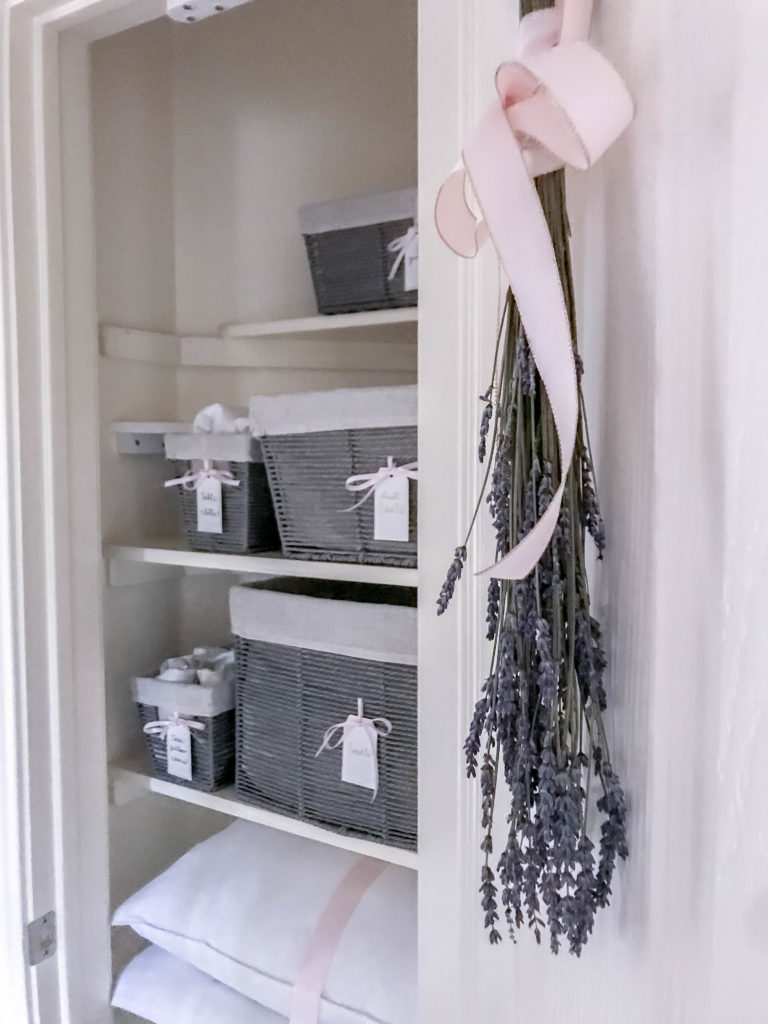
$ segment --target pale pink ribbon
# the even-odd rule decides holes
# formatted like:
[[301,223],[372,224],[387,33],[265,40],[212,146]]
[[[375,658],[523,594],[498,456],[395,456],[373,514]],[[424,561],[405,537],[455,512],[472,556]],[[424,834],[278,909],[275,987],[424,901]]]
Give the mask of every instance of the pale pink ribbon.
[[195,730],[203,731],[206,727],[205,723],[199,722],[195,720],[182,717],[178,713],[174,713],[169,719],[156,720],[146,724],[143,728],[144,733],[151,736],[156,736],[162,739],[166,738],[169,730],[173,727],[180,726],[186,727],[188,731]]
[[366,893],[389,865],[385,862],[362,856],[355,863],[335,890],[320,918],[308,946],[298,972],[293,995],[289,1024],[318,1024],[322,993],[328,973],[339,943],[350,920]]
[[418,462],[413,462],[397,466],[393,457],[388,456],[388,466],[379,468],[375,473],[353,475],[348,478],[345,485],[347,490],[351,492],[364,491],[363,497],[357,503],[342,511],[351,511],[358,508],[370,498],[386,480],[405,475],[410,480],[418,480]]
[[234,479],[232,473],[227,470],[220,470],[213,467],[211,460],[204,460],[202,468],[196,471],[190,470],[180,477],[163,482],[165,487],[181,485],[188,490],[198,489],[201,483],[208,479],[217,479],[224,485],[237,487],[241,482]]
[[415,223],[405,234],[396,238],[387,247],[389,253],[398,253],[388,276],[388,280],[392,281],[396,275],[399,268],[404,259],[409,256],[415,256],[418,252],[418,228]]
[[[365,735],[372,755],[376,752],[377,738],[389,736],[393,728],[392,724],[388,719],[381,717],[369,719],[364,716],[364,701],[358,697],[358,706],[357,715],[349,715],[345,721],[336,723],[327,728],[320,747],[314,757],[319,757],[324,751],[337,749],[344,741],[348,732],[357,728],[361,728]],[[378,793],[378,764],[374,760],[375,778],[376,782],[371,800],[373,804]]]
[[501,65],[496,74],[497,98],[482,115],[463,149],[463,165],[453,172],[439,191],[435,212],[437,228],[444,241],[457,254],[470,259],[490,236],[512,289],[529,344],[551,406],[561,452],[561,482],[551,502],[531,531],[505,556],[479,574],[495,578],[522,579],[530,573],[544,553],[555,530],[574,449],[578,420],[578,394],[570,325],[550,233],[532,178],[568,165],[581,170],[589,168],[629,125],[634,113],[632,100],[616,70],[586,40],[591,14],[591,0],[558,0],[555,7],[530,13],[520,22],[520,58]]

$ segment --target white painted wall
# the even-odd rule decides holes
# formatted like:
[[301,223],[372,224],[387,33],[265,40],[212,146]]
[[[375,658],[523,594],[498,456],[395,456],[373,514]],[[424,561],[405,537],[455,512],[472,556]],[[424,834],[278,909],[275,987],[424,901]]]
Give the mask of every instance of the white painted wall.
[[173,25],[176,318],[181,333],[215,333],[221,323],[297,316],[316,312],[306,255],[298,224],[298,209],[304,203],[408,187],[416,184],[416,45],[414,0],[339,0],[311,4],[298,0],[261,0],[195,26]]
[[[487,947],[477,926],[467,969],[477,1018],[529,1024],[648,1024],[757,1024],[767,1019],[768,812],[765,797],[768,766],[764,736],[768,704],[765,682],[768,551],[764,535],[766,435],[762,412],[768,379],[763,295],[767,269],[765,184],[768,159],[762,109],[766,83],[765,42],[768,18],[763,4],[748,0],[725,9],[713,1],[668,6],[599,3],[594,37],[625,75],[638,104],[638,118],[626,136],[587,177],[571,180],[570,191],[588,405],[598,452],[598,478],[609,530],[607,560],[594,572],[596,608],[610,638],[610,736],[631,806],[631,859],[620,871],[613,906],[598,916],[595,933],[580,961],[551,955],[524,934],[518,946]],[[508,5],[498,2],[484,12],[480,54],[488,84],[500,56]]]

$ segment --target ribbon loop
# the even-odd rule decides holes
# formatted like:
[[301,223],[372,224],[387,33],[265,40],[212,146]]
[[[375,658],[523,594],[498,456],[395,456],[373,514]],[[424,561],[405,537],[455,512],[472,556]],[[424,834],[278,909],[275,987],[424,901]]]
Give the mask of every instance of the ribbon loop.
[[521,579],[529,574],[543,555],[555,531],[575,444],[578,422],[578,392],[570,325],[552,241],[532,178],[566,166],[587,170],[626,128],[633,117],[633,103],[617,71],[586,40],[591,12],[591,0],[559,0],[555,8],[533,12],[520,21],[521,53],[517,60],[502,64],[496,75],[497,99],[485,110],[464,147],[462,165],[450,175],[438,194],[435,211],[438,233],[452,250],[464,258],[474,257],[487,237],[491,237],[516,301],[523,327],[551,407],[560,447],[560,484],[550,504],[529,533],[498,562],[480,573],[496,578]]
[[388,252],[397,254],[396,258],[391,268],[387,280],[392,281],[396,275],[401,263],[408,257],[415,257],[418,253],[418,226],[414,223],[405,234],[396,238],[387,246]]
[[157,720],[146,724],[143,728],[143,732],[150,736],[156,736],[162,740],[166,739],[169,729],[175,726],[181,725],[187,728],[188,730],[203,731],[206,727],[205,723],[181,716],[176,711],[170,718]]
[[197,490],[206,479],[218,479],[223,485],[236,487],[240,486],[240,481],[234,479],[233,474],[228,470],[215,469],[211,460],[203,460],[203,466],[198,470],[189,470],[180,477],[168,480],[163,483],[165,487],[180,485],[187,490]]
[[342,511],[351,511],[356,509],[366,502],[383,485],[386,480],[403,476],[410,480],[418,480],[418,462],[412,462],[398,466],[394,463],[394,458],[389,455],[387,466],[379,468],[375,473],[353,475],[346,479],[345,488],[352,493],[365,491],[362,497],[357,503]]
[[[349,715],[344,721],[333,724],[326,730],[321,744],[314,757],[319,757],[324,751],[336,749],[349,741],[353,732],[360,732],[365,739],[366,749],[366,757],[371,757],[371,786],[373,793],[371,802],[375,801],[378,791],[378,781],[377,750],[378,738],[389,736],[393,728],[392,723],[384,717],[369,719],[364,716],[364,701],[358,697],[357,706],[357,715]],[[352,782],[352,779],[345,779],[343,766],[342,768],[342,780]],[[369,785],[365,782],[361,783],[354,779],[356,784]],[[347,749],[345,745],[344,754],[346,758]]]

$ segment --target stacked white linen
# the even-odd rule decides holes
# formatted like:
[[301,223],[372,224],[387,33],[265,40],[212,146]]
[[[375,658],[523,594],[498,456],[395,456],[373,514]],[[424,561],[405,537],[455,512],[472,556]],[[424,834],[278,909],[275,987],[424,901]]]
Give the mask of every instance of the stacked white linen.
[[284,1018],[265,1008],[179,959],[154,946],[150,946],[135,958],[124,971],[117,984],[112,1002],[113,1006],[157,1024],[284,1024]]
[[[156,976],[167,968],[170,988],[178,988],[172,977],[196,989],[205,986],[198,973],[219,983],[219,988],[206,987],[206,999],[223,1000],[238,1013],[245,1004],[219,992],[232,990],[252,1005],[252,1024],[273,1024],[254,1003],[284,1018],[289,1017],[294,986],[314,930],[334,891],[356,861],[354,854],[240,820],[190,851],[164,873],[125,902],[115,914],[114,925],[129,925],[140,935],[197,972],[185,975],[173,962],[144,953],[128,967],[115,992],[115,1005],[137,1012],[138,1000],[147,997],[142,1015],[156,1024],[188,1024],[179,1010],[171,1021],[164,996],[157,998],[157,1010],[151,1009]],[[360,901],[338,945],[323,990],[318,1024],[414,1024],[416,1017],[416,880],[414,872],[389,865]],[[229,1024],[223,1010],[195,1017],[196,1024],[208,1021]]]

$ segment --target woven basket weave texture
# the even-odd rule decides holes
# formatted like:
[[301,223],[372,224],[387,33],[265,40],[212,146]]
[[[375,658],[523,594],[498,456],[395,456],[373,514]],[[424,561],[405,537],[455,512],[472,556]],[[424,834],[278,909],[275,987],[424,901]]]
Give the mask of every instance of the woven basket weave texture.
[[377,472],[392,456],[398,466],[417,460],[417,428],[413,426],[353,429],[263,437],[261,441],[284,555],[295,558],[412,567],[417,563],[417,482],[409,483],[410,531],[408,542],[374,541],[374,498],[370,498],[353,511],[348,510],[359,500],[359,494],[349,494],[344,485],[349,476]]
[[[179,486],[181,517],[190,548],[195,551],[242,554],[264,551],[276,551],[279,547],[279,538],[266,471],[262,462],[215,462],[215,468],[228,470],[239,483],[237,487],[222,485],[222,534],[201,532],[197,528],[197,492]],[[181,477],[190,467],[190,462],[172,459],[175,474]]]
[[413,218],[304,235],[319,312],[329,314],[414,306],[418,303],[418,290],[404,291],[404,264],[400,265],[393,279],[388,280],[394,257],[388,250],[389,244],[406,233],[414,224]]
[[[236,649],[237,679],[237,793],[246,801],[350,835],[355,835],[406,849],[417,848],[417,668],[238,638]],[[316,755],[328,727],[357,712],[357,699],[362,698],[366,717],[384,717],[392,723],[392,734],[378,740],[379,790],[374,801],[370,790],[341,781],[341,748]]]
[[[236,732],[234,711],[227,711],[209,718],[198,717],[194,720],[205,724],[205,730],[191,730],[192,780],[188,781],[168,774],[166,741],[157,736],[146,736],[152,759],[154,776],[161,780],[207,792],[229,785],[233,782],[235,771],[235,746]],[[158,708],[150,705],[139,703],[138,707],[142,726],[158,720]]]

